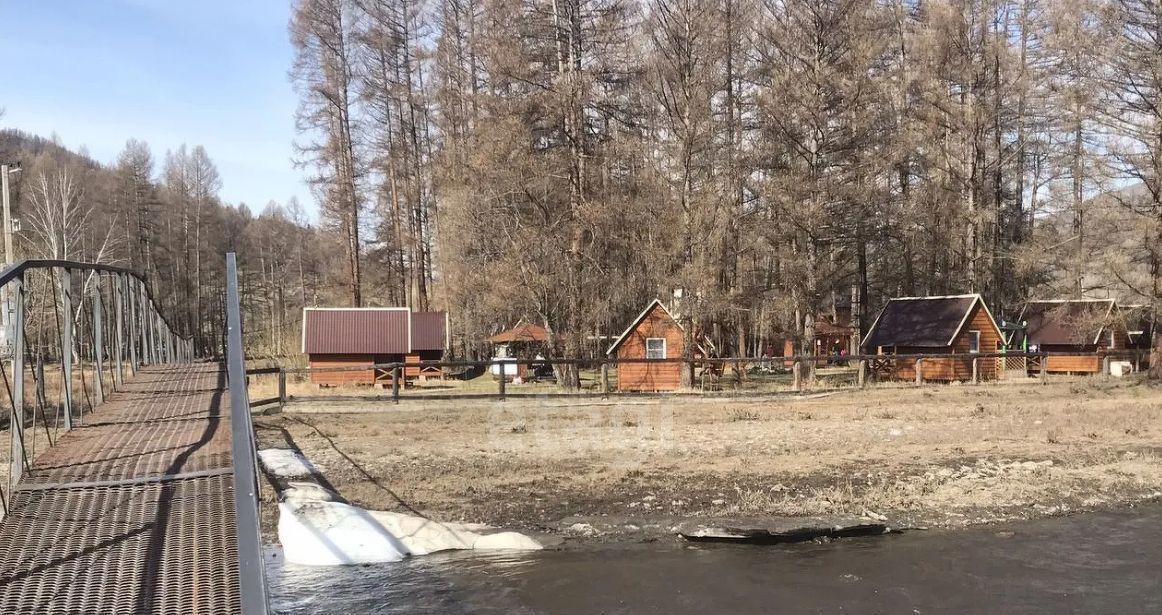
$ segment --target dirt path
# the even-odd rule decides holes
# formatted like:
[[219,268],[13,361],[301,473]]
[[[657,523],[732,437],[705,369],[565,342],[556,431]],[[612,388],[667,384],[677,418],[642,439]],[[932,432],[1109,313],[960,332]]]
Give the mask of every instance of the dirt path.
[[1162,390],[1130,381],[1087,380],[1043,384],[930,387],[921,389],[875,389],[816,397],[744,400],[658,399],[601,403],[557,402],[432,402],[348,409],[336,405],[292,406],[288,412],[256,420],[262,446],[297,446],[321,468],[335,488],[354,503],[377,509],[419,511],[448,521],[475,521],[547,533],[576,531],[590,524],[599,533],[635,533],[645,526],[664,528],[676,519],[704,516],[745,517],[827,515],[884,516],[899,525],[958,526],[1100,508],[1160,497],[1162,488]]

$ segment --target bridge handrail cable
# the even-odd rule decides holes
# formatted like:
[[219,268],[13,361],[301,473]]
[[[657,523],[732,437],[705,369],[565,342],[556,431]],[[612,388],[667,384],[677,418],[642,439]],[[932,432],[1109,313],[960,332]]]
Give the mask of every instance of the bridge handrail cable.
[[255,441],[247,389],[236,259],[235,253],[227,253],[227,372],[229,388],[234,488],[242,613],[246,615],[266,615],[268,611],[268,599],[262,551],[258,505],[259,498]]

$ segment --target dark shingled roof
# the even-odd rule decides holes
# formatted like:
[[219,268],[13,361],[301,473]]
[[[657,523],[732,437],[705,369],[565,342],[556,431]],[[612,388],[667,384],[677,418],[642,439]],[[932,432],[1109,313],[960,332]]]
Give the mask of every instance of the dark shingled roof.
[[548,331],[543,327],[529,323],[520,323],[512,329],[502,332],[489,338],[488,342],[495,343],[534,342],[546,342],[548,339]]
[[967,316],[980,297],[976,294],[959,296],[891,299],[882,311],[863,342],[863,347],[872,351],[881,346],[922,347],[948,347]]
[[1100,300],[1032,301],[1027,303],[1019,319],[1027,323],[1028,343],[1038,345],[1094,345],[1105,325],[1109,324],[1114,304],[1114,299]]
[[426,350],[441,350],[445,347],[446,317],[444,312],[423,312],[411,313],[405,308],[309,308],[304,310],[303,333],[303,352],[309,354],[405,354]]

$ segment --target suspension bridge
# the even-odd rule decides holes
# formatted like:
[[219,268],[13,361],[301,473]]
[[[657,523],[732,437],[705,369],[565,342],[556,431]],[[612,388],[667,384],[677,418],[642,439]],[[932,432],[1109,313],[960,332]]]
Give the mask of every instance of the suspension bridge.
[[4,397],[10,409],[7,428],[8,477],[0,492],[0,613],[266,613],[268,609],[260,539],[253,431],[245,387],[236,263],[233,254],[227,256],[227,364],[198,362],[192,342],[177,335],[140,276],[119,267],[64,261],[24,261],[0,272],[5,336]]

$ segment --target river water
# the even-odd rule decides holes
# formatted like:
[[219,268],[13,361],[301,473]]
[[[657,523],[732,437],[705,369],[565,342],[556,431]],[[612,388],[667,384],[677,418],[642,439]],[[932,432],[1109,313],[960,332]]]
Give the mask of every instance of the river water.
[[782,546],[696,545],[673,542],[606,546],[515,555],[485,555],[465,552],[438,554],[393,564],[335,568],[302,567],[283,563],[276,548],[268,548],[268,569],[275,611],[282,614],[513,613],[589,614],[662,613],[1162,613],[1162,506],[1154,505],[1133,509],[966,530],[914,532],[890,536]]

